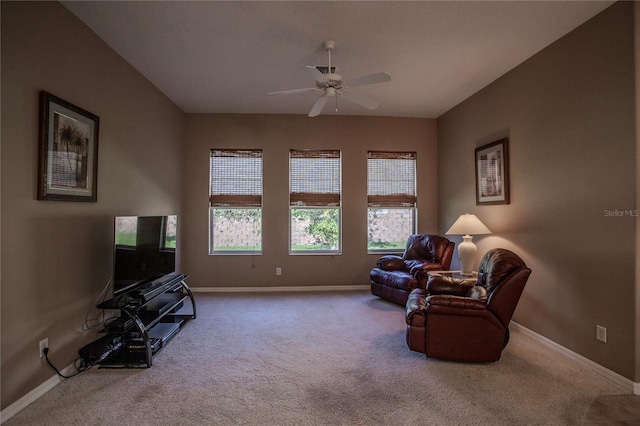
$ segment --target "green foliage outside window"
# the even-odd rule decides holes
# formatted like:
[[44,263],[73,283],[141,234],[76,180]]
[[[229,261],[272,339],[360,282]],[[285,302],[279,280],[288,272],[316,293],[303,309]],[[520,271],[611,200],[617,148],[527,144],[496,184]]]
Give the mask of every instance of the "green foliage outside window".
[[323,209],[314,209],[307,208],[303,209],[291,209],[292,218],[302,221],[308,221],[308,225],[305,228],[306,233],[315,239],[315,245],[311,246],[295,245],[292,249],[302,250],[335,249],[338,247],[339,239],[339,211],[337,208]]

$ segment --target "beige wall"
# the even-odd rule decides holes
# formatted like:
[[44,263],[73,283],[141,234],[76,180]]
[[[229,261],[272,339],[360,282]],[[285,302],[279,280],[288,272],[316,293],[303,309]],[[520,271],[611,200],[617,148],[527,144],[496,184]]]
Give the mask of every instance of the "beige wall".
[[[378,256],[367,254],[366,214],[367,210],[366,163],[367,150],[409,150],[418,152],[418,186],[419,232],[437,232],[437,152],[435,119],[321,116],[311,119],[305,116],[211,114],[195,115],[191,113],[188,117],[187,147],[185,155],[183,242],[184,272],[190,275],[189,284],[194,287],[311,286],[332,285],[369,285],[368,274]],[[208,202],[209,152],[211,148],[262,148],[264,159],[263,254],[259,256],[208,256]],[[288,256],[288,153],[291,148],[341,149],[343,158],[343,217],[342,242],[343,254],[339,256]],[[282,276],[275,276],[276,267],[282,267]]]
[[[512,249],[523,257],[533,272],[514,317],[522,325],[630,379],[634,379],[635,353],[635,306],[636,218],[607,216],[605,210],[634,210],[638,208],[636,201],[636,153],[634,103],[633,3],[621,1],[544,50],[438,119],[439,169],[439,231],[444,232],[462,212],[475,213],[495,234],[476,238],[480,254],[496,246]],[[510,141],[511,181],[511,205],[476,206],[474,188],[474,148],[506,136]],[[595,340],[597,324],[608,328],[608,343],[604,344]]]
[[[2,126],[1,261],[2,265],[1,344],[1,405],[3,409],[56,374],[38,356],[38,341],[49,338],[51,360],[60,368],[66,367],[75,359],[81,346],[96,337],[95,332],[81,332],[86,312],[90,309],[111,276],[113,216],[119,214],[155,214],[180,213],[182,179],[181,144],[186,121],[183,113],[58,2],[1,2],[2,105]],[[40,90],[45,90],[100,116],[98,203],[36,201],[38,126],[38,96]]]

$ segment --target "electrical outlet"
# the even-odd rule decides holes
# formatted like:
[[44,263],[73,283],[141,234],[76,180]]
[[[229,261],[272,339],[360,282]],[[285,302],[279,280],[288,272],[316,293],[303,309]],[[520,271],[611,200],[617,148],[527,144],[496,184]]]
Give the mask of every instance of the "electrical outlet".
[[48,338],[45,338],[39,342],[39,354],[41,358],[44,356],[44,349],[49,347]]
[[279,276],[282,274],[282,269],[281,267],[277,267],[276,270],[276,275]]
[[606,328],[599,325],[597,325],[596,328],[596,336],[597,340],[602,342],[605,343],[607,342],[607,330]]

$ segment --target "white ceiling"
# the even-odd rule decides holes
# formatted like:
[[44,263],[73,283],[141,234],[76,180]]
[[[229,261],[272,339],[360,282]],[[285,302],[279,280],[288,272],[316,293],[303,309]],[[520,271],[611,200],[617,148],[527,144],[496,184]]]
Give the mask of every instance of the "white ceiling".
[[[315,83],[302,67],[306,65],[327,65],[327,55],[322,43],[329,39],[336,41],[331,63],[346,80],[384,70],[392,76],[390,82],[356,88],[352,90],[380,102],[379,108],[371,111],[341,99],[338,114],[419,117],[437,117],[612,4],[612,1],[471,1],[372,1],[122,1],[72,1],[62,3],[184,111],[192,113],[253,113],[308,114],[319,92],[285,96],[265,96],[266,92],[312,87]],[[322,114],[336,114],[334,104],[329,101]]]

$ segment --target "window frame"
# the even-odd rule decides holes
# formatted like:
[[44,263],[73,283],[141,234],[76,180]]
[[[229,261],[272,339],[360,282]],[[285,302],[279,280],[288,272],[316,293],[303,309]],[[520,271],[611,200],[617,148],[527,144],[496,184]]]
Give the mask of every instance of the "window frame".
[[[367,151],[367,254],[375,254],[388,253],[390,254],[403,253],[406,248],[371,248],[369,237],[370,233],[370,223],[369,218],[371,210],[387,210],[408,209],[412,211],[411,227],[412,229],[409,236],[417,232],[418,219],[417,190],[417,152],[413,151]],[[413,167],[411,179],[412,188],[405,187],[403,192],[395,192],[387,191],[387,194],[371,193],[371,160],[411,160]],[[379,187],[372,192],[380,192],[381,188]]]
[[[263,222],[262,218],[263,208],[264,174],[263,149],[210,149],[209,196],[209,255],[263,255]],[[215,250],[215,210],[259,210],[258,249],[236,250]],[[240,185],[240,193],[233,192],[239,188],[238,184],[243,182],[243,175],[226,175],[225,179],[233,179],[235,189],[219,191],[215,189],[216,193],[214,195],[214,173],[213,157],[246,158],[259,158],[259,176],[255,173],[245,176],[246,185]],[[259,177],[259,185],[255,186],[255,182]],[[222,155],[213,155],[217,153]]]
[[[342,151],[338,149],[289,149],[289,186],[288,251],[289,255],[342,255]],[[324,249],[304,250],[294,249],[293,238],[294,234],[293,225],[293,210],[335,210],[337,213],[337,225],[338,229],[337,236],[337,245],[336,249]],[[322,158],[337,159],[337,170],[332,170],[338,174],[337,183],[337,192],[314,192],[312,191],[303,193],[295,192],[292,183],[292,160],[295,158],[301,159]],[[332,184],[336,184],[335,180]]]

